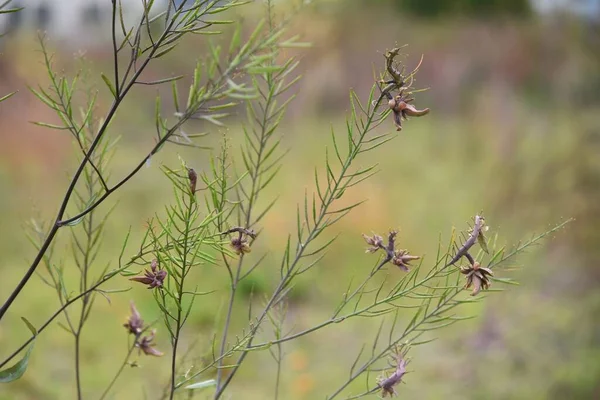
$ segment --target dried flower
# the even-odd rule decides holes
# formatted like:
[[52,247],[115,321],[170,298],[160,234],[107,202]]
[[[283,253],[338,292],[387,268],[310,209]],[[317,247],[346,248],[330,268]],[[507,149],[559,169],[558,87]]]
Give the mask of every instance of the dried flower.
[[148,285],[148,289],[152,289],[157,287],[161,288],[167,275],[167,271],[158,268],[158,259],[153,259],[151,263],[151,269],[150,271],[146,269],[143,276],[137,276],[130,278],[130,280],[142,283]]
[[234,227],[220,234],[224,235],[232,233],[238,233],[238,236],[232,237],[230,243],[231,248],[239,255],[251,252],[250,241],[249,243],[248,237],[255,239],[257,235],[254,230],[241,227]]
[[418,117],[427,115],[431,109],[427,108],[420,110],[416,108],[416,107],[409,103],[415,99],[409,97],[410,94],[404,94],[404,88],[402,88],[397,96],[389,100],[388,104],[390,108],[393,112],[393,116],[394,124],[399,132],[402,128],[402,120],[407,120],[409,116],[414,116]]
[[461,267],[460,272],[466,276],[466,281],[465,288],[467,289],[473,286],[473,290],[471,294],[473,296],[477,295],[481,290],[486,290],[490,287],[491,283],[490,277],[494,275],[491,269],[480,266],[480,263],[473,260],[472,264],[467,267]]
[[128,332],[137,336],[140,335],[143,329],[143,321],[140,314],[137,310],[133,301],[131,301],[130,306],[131,314],[127,321],[123,326],[127,328]]
[[137,347],[147,355],[160,356],[164,354],[155,348],[153,342],[157,330],[152,330],[149,335],[141,337],[141,335],[144,330],[143,321],[140,314],[137,310],[133,301],[131,301],[130,303],[131,315],[123,326],[127,328],[128,332],[135,335],[135,346]]
[[364,234],[362,234],[363,237],[368,245],[372,246],[368,248],[367,248],[366,252],[369,253],[373,253],[382,248],[384,249],[385,247],[383,243],[383,238],[380,236],[375,234],[371,237]]
[[153,341],[155,336],[156,330],[153,329],[149,335],[143,337],[137,341],[136,345],[144,354],[154,356],[162,356],[163,353],[156,349],[154,345]]
[[197,180],[197,174],[193,168],[188,168],[188,177],[190,181],[190,187],[191,193],[195,193],[196,192]]
[[240,236],[232,238],[230,244],[231,248],[239,255],[251,252],[251,249],[248,241],[247,238],[240,235]]
[[410,255],[407,250],[396,250],[392,259],[392,264],[393,264],[399,267],[403,270],[409,272],[410,262],[414,260],[420,259],[422,257],[418,256]]
[[393,230],[389,232],[387,245],[384,245],[382,236],[375,234],[371,237],[364,234],[362,235],[365,240],[371,247],[367,248],[366,253],[373,253],[381,249],[386,253],[386,256],[378,266],[377,269],[381,268],[382,266],[391,261],[395,265],[405,271],[409,271],[410,261],[421,258],[418,256],[414,256],[409,254],[408,250],[395,250],[397,231]]
[[[387,85],[383,88],[379,87],[383,95],[389,99],[388,106],[392,110],[394,124],[399,132],[402,128],[402,119],[406,120],[410,116],[420,117],[429,113],[429,108],[420,110],[410,103],[415,99],[410,98],[414,77],[419,69],[423,61],[422,56],[417,66],[409,74],[405,75],[405,69],[403,65],[396,61],[401,48],[397,47],[385,53],[386,62],[386,71],[391,79],[383,79],[379,81],[379,85]],[[393,96],[392,92],[398,90],[398,95]],[[396,66],[401,66],[400,70]]]
[[406,368],[407,362],[403,357],[401,353],[399,353],[393,356],[395,363],[395,370],[392,375],[386,378],[380,378],[377,383],[382,390],[382,397],[386,397],[388,395],[391,397],[397,395],[395,388],[401,381],[403,377],[406,372]]

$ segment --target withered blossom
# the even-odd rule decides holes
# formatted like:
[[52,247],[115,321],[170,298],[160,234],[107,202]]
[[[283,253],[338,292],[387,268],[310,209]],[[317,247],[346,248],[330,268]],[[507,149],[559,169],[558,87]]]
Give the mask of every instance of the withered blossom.
[[367,254],[368,253],[373,253],[379,250],[380,249],[385,249],[385,247],[383,243],[383,238],[380,236],[375,234],[371,237],[364,234],[362,234],[363,237],[368,245],[372,246],[366,249]]
[[247,238],[255,239],[257,235],[254,230],[241,227],[234,227],[220,234],[224,235],[234,233],[238,233],[238,235],[231,238],[230,245],[233,250],[239,255],[251,252],[250,242]]
[[[398,56],[401,48],[397,47],[385,53],[386,62],[386,72],[390,79],[383,79],[378,83],[386,86],[382,89],[380,85],[381,94],[381,98],[385,97],[389,100],[388,105],[392,112],[394,124],[398,131],[402,130],[402,121],[407,120],[409,116],[419,117],[428,114],[430,110],[429,108],[422,109],[417,109],[414,105],[410,104],[415,99],[410,97],[414,91],[411,91],[415,76],[423,61],[423,56],[413,71],[406,75],[404,73],[405,69],[403,65],[395,60]],[[396,66],[402,66],[399,70]],[[398,91],[395,96],[393,92]]]
[[188,168],[188,177],[190,181],[190,187],[191,193],[195,193],[196,192],[197,180],[197,174],[193,168]]
[[431,109],[427,108],[420,110],[413,105],[409,103],[415,100],[413,98],[409,98],[410,94],[404,94],[404,89],[401,89],[399,94],[393,98],[389,100],[388,104],[393,114],[394,125],[396,126],[397,131],[402,130],[402,120],[407,120],[409,116],[420,117],[428,114]]
[[394,230],[389,232],[387,245],[384,244],[382,237],[376,234],[372,236],[362,235],[365,240],[371,247],[367,248],[366,253],[374,253],[380,249],[384,251],[386,255],[382,262],[378,265],[377,269],[381,268],[384,265],[389,262],[399,267],[405,271],[409,271],[410,263],[412,261],[421,258],[418,256],[414,256],[409,254],[408,250],[401,249],[397,250],[395,249],[396,243],[396,237],[398,232]]
[[157,330],[153,329],[150,333],[150,335],[144,336],[137,341],[136,345],[144,354],[158,357],[163,355],[163,353],[156,349],[153,342]]
[[230,242],[231,249],[232,248],[235,252],[235,253],[239,255],[251,252],[251,248],[247,238],[243,237],[240,234],[240,236],[232,238]]
[[123,326],[127,329],[129,333],[139,336],[143,329],[143,321],[140,314],[136,308],[134,302],[131,300],[130,305],[131,314],[126,322]]
[[386,398],[388,394],[391,397],[397,395],[395,388],[401,381],[406,372],[406,368],[407,362],[403,357],[401,353],[399,353],[394,356],[395,366],[395,370],[392,375],[386,378],[380,378],[377,383],[382,390],[382,397]]
[[151,270],[146,269],[143,276],[137,276],[130,278],[130,280],[142,283],[148,286],[148,289],[161,288],[167,275],[167,271],[159,268],[157,259],[153,259],[151,263]]
[[411,261],[420,259],[422,257],[418,256],[410,255],[407,250],[396,250],[392,259],[392,264],[396,265],[406,272],[410,271],[409,270],[410,264]]
[[481,290],[486,290],[490,287],[491,283],[490,277],[494,275],[491,269],[483,267],[481,267],[480,263],[472,260],[472,264],[467,267],[461,267],[460,270],[462,274],[466,275],[466,279],[465,290],[473,286],[473,290],[471,294],[473,296],[477,295]]
[[157,356],[161,356],[164,354],[156,349],[153,342],[157,330],[152,330],[149,335],[141,336],[144,331],[144,324],[140,314],[136,308],[134,303],[132,300],[130,303],[131,314],[124,326],[130,334],[135,334],[135,346],[147,355]]

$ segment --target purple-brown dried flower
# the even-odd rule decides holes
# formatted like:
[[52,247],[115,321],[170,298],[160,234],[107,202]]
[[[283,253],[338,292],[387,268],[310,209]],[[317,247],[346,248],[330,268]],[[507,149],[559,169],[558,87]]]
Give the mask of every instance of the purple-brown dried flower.
[[389,232],[387,245],[384,244],[381,236],[375,234],[371,237],[364,234],[362,235],[365,240],[371,247],[367,248],[366,253],[373,253],[381,249],[386,253],[385,257],[376,269],[380,268],[387,263],[390,262],[405,271],[409,271],[410,263],[411,261],[419,259],[419,256],[414,256],[409,254],[408,250],[395,250],[396,242],[396,237],[398,232],[394,230]]
[[410,264],[411,261],[420,259],[422,257],[418,256],[410,255],[407,250],[396,250],[392,259],[392,264],[396,265],[406,272],[410,271],[409,270]]
[[127,321],[123,326],[128,330],[128,332],[137,336],[140,335],[143,329],[143,321],[140,314],[137,310],[133,301],[131,301],[130,306],[131,314]]
[[155,336],[156,330],[153,329],[150,333],[150,335],[145,336],[141,338],[137,341],[136,345],[144,354],[154,356],[162,356],[163,353],[156,349],[153,342]]
[[[383,79],[378,83],[387,85],[382,90],[382,96],[386,96],[389,100],[388,105],[393,113],[393,121],[398,131],[402,130],[402,120],[406,120],[410,116],[420,117],[429,113],[429,108],[419,110],[414,105],[410,104],[414,99],[410,97],[412,93],[411,91],[415,76],[423,61],[423,56],[417,66],[408,75],[404,75],[405,67],[395,61],[400,52],[401,48],[399,47],[386,52],[385,56],[386,60],[386,69],[387,73],[391,79]],[[393,96],[392,91],[398,91],[397,95]],[[401,66],[400,70],[395,66]]]
[[248,239],[249,238],[255,239],[257,235],[254,230],[241,227],[234,227],[220,234],[226,235],[224,234],[238,233],[238,235],[231,238],[230,245],[233,250],[239,255],[251,252],[250,243]]
[[382,248],[386,248],[385,247],[383,243],[383,238],[380,236],[375,234],[371,237],[364,234],[362,234],[363,237],[368,245],[372,246],[368,248],[367,248],[366,252],[369,253],[373,253],[377,251]]
[[488,268],[482,267],[479,262],[473,261],[471,266],[465,267],[461,267],[460,270],[462,274],[466,275],[466,279],[465,290],[473,286],[473,290],[471,294],[473,296],[477,295],[481,290],[486,290],[490,287],[491,283],[490,277],[494,275],[493,274],[492,270]]
[[188,177],[190,181],[190,187],[191,193],[195,193],[196,192],[197,180],[197,174],[193,168],[188,168]]
[[161,288],[167,275],[167,271],[158,268],[158,259],[153,259],[151,263],[151,269],[150,271],[146,269],[143,276],[137,276],[130,278],[130,280],[142,283],[148,286],[148,289],[152,289],[157,287]]
[[401,381],[406,372],[406,368],[407,362],[403,357],[401,353],[399,353],[394,356],[395,366],[395,370],[392,375],[386,378],[380,378],[377,383],[382,390],[382,397],[386,398],[388,394],[391,397],[397,395],[395,388]]
[[393,113],[393,117],[394,123],[398,131],[402,130],[402,120],[407,120],[409,116],[413,116],[418,117],[427,115],[431,109],[427,108],[421,110],[417,109],[414,105],[410,104],[414,99],[408,97],[411,95],[407,94],[405,96],[403,88],[401,89],[399,94],[393,98],[389,100],[388,104]]
[[247,238],[240,235],[240,236],[232,238],[230,242],[230,245],[233,250],[239,255],[251,252],[251,248],[247,239]]

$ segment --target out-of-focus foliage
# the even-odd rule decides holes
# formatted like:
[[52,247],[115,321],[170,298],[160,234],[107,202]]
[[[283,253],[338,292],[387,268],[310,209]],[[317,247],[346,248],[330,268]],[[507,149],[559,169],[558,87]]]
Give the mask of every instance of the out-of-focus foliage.
[[453,14],[460,14],[472,16],[480,16],[485,17],[502,15],[504,16],[521,17],[531,15],[531,7],[528,0],[430,0],[426,1],[414,0],[401,0],[395,2],[397,8],[401,11],[407,11],[416,15],[430,17],[434,16],[439,17],[449,16]]
[[478,17],[495,17],[499,16],[510,17],[526,17],[531,16],[532,12],[531,3],[527,0],[388,0],[373,2],[367,2],[359,0],[351,0],[357,6],[369,7],[378,6],[384,8],[393,8],[399,13],[412,15],[429,18],[436,17],[442,18],[447,17],[454,17],[460,15]]

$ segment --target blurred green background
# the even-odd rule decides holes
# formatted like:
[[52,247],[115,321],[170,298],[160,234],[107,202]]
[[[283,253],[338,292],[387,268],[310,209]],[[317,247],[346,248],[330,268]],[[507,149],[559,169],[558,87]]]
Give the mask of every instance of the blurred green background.
[[[462,229],[474,214],[482,209],[491,228],[509,247],[572,216],[576,220],[539,247],[532,248],[509,266],[524,267],[504,274],[523,283],[463,311],[481,316],[436,333],[439,340],[413,350],[409,373],[399,391],[402,398],[439,399],[600,399],[600,232],[600,13],[594,15],[577,1],[561,9],[542,8],[523,0],[499,1],[456,0],[418,1],[323,1],[308,7],[293,20],[290,29],[314,47],[292,52],[300,57],[303,77],[281,130],[284,147],[290,149],[281,173],[262,199],[265,204],[277,195],[281,198],[262,226],[264,231],[251,256],[271,251],[267,261],[242,287],[234,333],[243,329],[249,293],[254,292],[257,308],[273,286],[286,235],[295,230],[295,211],[306,187],[311,188],[313,166],[322,164],[331,126],[343,136],[350,87],[365,100],[386,49],[405,44],[409,68],[425,55],[416,85],[431,89],[418,95],[416,106],[432,108],[429,117],[408,121],[397,139],[358,163],[379,162],[381,172],[348,196],[369,201],[330,231],[342,234],[319,267],[300,281],[291,293],[289,324],[299,330],[327,318],[351,280],[369,272],[374,260],[366,255],[360,234],[398,228],[401,246],[425,257],[425,264],[434,257],[440,233],[446,241],[453,226]],[[47,84],[39,47],[29,31],[3,39],[0,63],[0,94],[19,89],[18,95],[0,105],[0,299],[4,301],[35,255],[23,229],[32,216],[51,220],[76,164],[69,135],[35,126],[30,121],[56,122],[53,113],[27,92],[27,85]],[[373,339],[378,322],[361,318],[286,344],[281,399],[322,399],[345,381],[351,362],[362,344]],[[206,167],[209,152],[169,147],[102,207],[102,212],[119,202],[109,222],[98,267],[115,263],[128,228],[132,227],[131,255],[147,220],[172,199],[169,183],[159,170],[161,164],[177,167],[177,154],[198,170]],[[83,384],[88,399],[106,386],[127,350],[127,336],[121,325],[127,316],[129,300],[134,298],[145,320],[152,321],[158,314],[148,290],[136,287],[129,292],[112,295],[110,303],[98,297],[95,314],[85,328]],[[27,374],[16,383],[0,386],[0,399],[73,399],[73,339],[54,323],[37,341]],[[135,90],[112,126],[112,134],[123,136],[113,163],[113,180],[127,172],[153,143],[154,96],[157,92],[169,94],[170,88],[142,87]],[[198,290],[217,289],[214,294],[203,298],[185,332],[184,346],[194,345],[186,368],[209,354],[212,332],[222,325],[228,293],[226,272],[208,265],[197,272]],[[20,315],[39,325],[57,308],[56,294],[34,277],[0,325],[0,356],[6,356],[29,335]],[[53,40],[48,31],[57,69],[72,73],[83,65],[96,85],[100,71],[111,75],[111,51],[102,44],[85,45]],[[139,368],[127,368],[113,391],[115,399],[155,397],[167,381],[167,360],[138,357]],[[230,393],[233,399],[272,399],[275,365],[267,354],[250,357]],[[189,72],[206,47],[206,39],[194,37],[151,68],[147,76],[157,78]],[[240,137],[239,117],[226,129],[195,125],[190,130],[210,129],[213,134],[202,143],[218,148],[222,133],[232,138],[232,152],[235,157]],[[75,272],[66,232],[60,231],[55,260]],[[248,32],[265,9],[251,4],[237,14]],[[165,329],[159,325],[158,346],[169,355]],[[107,288],[127,288],[131,282],[118,277]],[[279,1],[278,16],[285,15],[288,5]],[[108,108],[106,92],[98,111]],[[365,387],[363,380],[353,388],[356,393]]]

